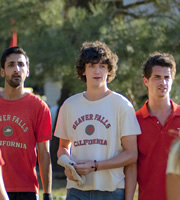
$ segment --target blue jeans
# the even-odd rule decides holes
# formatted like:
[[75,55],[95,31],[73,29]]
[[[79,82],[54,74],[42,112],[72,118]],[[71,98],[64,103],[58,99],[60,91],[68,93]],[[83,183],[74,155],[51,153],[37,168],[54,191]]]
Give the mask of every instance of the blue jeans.
[[124,189],[119,189],[119,188],[114,191],[110,192],[111,191],[99,191],[97,190],[83,191],[73,188],[69,189],[68,188],[67,193],[66,200],[124,200]]

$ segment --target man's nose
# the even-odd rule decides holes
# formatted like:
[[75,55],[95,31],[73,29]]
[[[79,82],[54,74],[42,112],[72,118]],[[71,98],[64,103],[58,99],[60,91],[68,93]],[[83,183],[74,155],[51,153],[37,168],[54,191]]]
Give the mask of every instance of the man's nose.
[[15,65],[15,71],[20,71],[20,67],[17,63],[17,65]]
[[95,72],[98,73],[99,73],[100,69],[99,66],[96,66],[95,68]]
[[161,79],[161,84],[165,85],[167,82],[168,81],[164,78]]

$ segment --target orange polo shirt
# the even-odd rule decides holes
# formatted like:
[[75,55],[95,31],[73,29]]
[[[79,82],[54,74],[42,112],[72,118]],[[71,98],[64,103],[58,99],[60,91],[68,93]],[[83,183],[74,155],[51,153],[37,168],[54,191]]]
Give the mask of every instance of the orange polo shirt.
[[163,127],[158,119],[150,114],[147,108],[148,101],[146,101],[143,107],[139,110],[136,113],[137,118],[141,128],[142,134],[137,136],[138,140],[138,148],[139,152],[138,157],[138,173],[139,195],[139,200],[166,200],[166,190],[165,181],[166,173],[165,175],[166,170],[169,150],[172,143],[178,137],[178,134],[173,134],[168,132],[169,129],[173,129],[178,130],[180,127],[180,106],[176,104],[171,100],[172,108],[172,112],[167,119]]

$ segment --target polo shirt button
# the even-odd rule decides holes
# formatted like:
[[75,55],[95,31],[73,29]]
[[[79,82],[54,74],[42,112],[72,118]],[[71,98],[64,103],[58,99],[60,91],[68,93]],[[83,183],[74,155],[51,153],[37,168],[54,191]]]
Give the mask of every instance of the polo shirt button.
[[159,124],[159,121],[157,121],[157,124]]

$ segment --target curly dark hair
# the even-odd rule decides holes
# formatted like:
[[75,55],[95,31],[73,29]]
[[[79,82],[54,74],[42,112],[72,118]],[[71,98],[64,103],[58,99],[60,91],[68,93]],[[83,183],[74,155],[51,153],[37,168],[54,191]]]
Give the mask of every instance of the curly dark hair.
[[155,52],[151,54],[150,54],[148,58],[145,63],[144,63],[142,67],[143,71],[143,76],[148,79],[151,77],[152,72],[152,68],[155,66],[167,67],[171,69],[172,77],[173,81],[175,79],[176,69],[176,63],[174,58],[171,54],[165,53]]
[[106,44],[99,41],[96,41],[92,42],[84,42],[82,45],[79,57],[78,58],[75,65],[78,77],[81,81],[86,82],[86,76],[82,75],[85,71],[85,64],[86,64],[90,63],[95,64],[100,62],[104,64],[108,64],[108,71],[110,72],[110,76],[109,74],[107,80],[108,83],[112,81],[115,77],[117,69],[118,56],[110,50],[108,46]]

